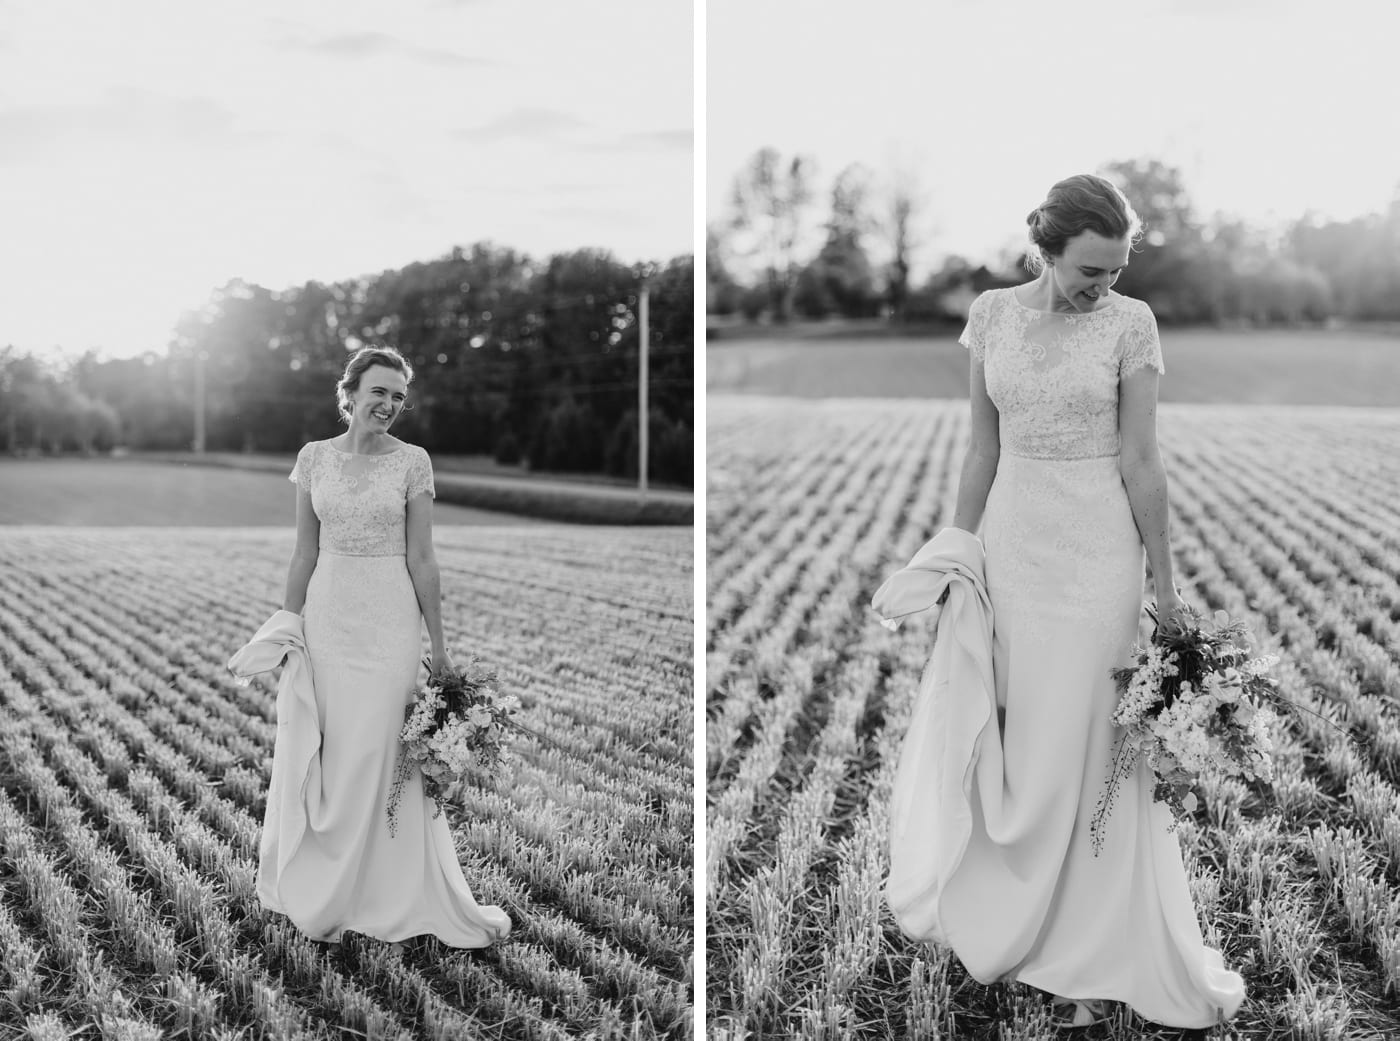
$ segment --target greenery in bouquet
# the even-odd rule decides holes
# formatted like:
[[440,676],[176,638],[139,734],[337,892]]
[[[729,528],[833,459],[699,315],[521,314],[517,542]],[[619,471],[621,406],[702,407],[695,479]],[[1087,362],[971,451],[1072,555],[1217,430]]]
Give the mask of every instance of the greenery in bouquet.
[[388,807],[390,833],[394,834],[403,787],[415,764],[421,768],[425,793],[434,801],[434,816],[440,815],[443,803],[457,798],[470,780],[488,778],[503,756],[505,739],[510,731],[527,729],[513,719],[521,704],[515,696],[500,694],[495,669],[473,655],[465,664],[440,673],[430,673],[427,683],[414,690],[412,703],[405,709],[405,722],[400,733],[400,751]]
[[1275,716],[1273,706],[1292,708],[1267,672],[1278,660],[1276,656],[1256,656],[1250,646],[1249,631],[1241,620],[1231,620],[1222,610],[1215,613],[1213,623],[1190,607],[1159,628],[1154,641],[1146,647],[1135,646],[1130,664],[1111,670],[1120,696],[1111,720],[1124,730],[1117,743],[1106,786],[1090,827],[1095,854],[1101,851],[1106,823],[1122,782],[1145,759],[1155,775],[1154,799],[1169,806],[1175,823],[1194,811],[1197,803],[1193,789],[1200,774],[1208,769],[1222,775],[1272,782],[1272,746],[1269,728]]

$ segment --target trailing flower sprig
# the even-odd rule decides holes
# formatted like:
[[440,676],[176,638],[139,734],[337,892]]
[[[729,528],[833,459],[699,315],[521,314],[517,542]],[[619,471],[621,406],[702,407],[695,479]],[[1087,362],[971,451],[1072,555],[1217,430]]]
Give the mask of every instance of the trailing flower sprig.
[[1217,610],[1212,623],[1190,606],[1159,627],[1152,644],[1134,647],[1131,664],[1110,670],[1120,696],[1111,721],[1125,730],[1117,741],[1106,786],[1090,826],[1095,855],[1101,851],[1107,819],[1122,783],[1144,759],[1155,775],[1154,799],[1169,806],[1175,823],[1197,809],[1194,787],[1200,774],[1209,769],[1222,774],[1270,783],[1273,777],[1271,728],[1276,717],[1275,707],[1292,712],[1294,705],[1280,695],[1276,681],[1267,674],[1279,658],[1254,654],[1246,625]]
[[435,802],[433,816],[440,815],[444,802],[456,799],[470,781],[489,778],[506,753],[505,739],[512,730],[539,736],[513,718],[521,706],[515,695],[500,693],[495,669],[472,655],[464,665],[436,673],[430,671],[428,681],[413,692],[413,701],[405,710],[405,721],[400,733],[400,750],[388,804],[390,835],[396,832],[398,804],[414,763],[421,768],[425,793]]

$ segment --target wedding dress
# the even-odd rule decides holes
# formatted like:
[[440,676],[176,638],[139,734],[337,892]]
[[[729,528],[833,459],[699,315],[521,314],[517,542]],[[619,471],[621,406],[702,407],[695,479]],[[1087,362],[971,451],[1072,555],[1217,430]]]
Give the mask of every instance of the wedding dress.
[[1163,372],[1155,320],[1145,303],[1116,295],[1099,311],[1080,314],[1045,313],[1022,305],[1011,288],[986,292],[975,301],[961,341],[983,363],[988,393],[999,412],[1000,460],[984,513],[985,576],[993,617],[991,652],[996,704],[1004,710],[1004,732],[991,712],[974,740],[927,742],[940,755],[956,755],[964,783],[946,786],[951,805],[931,810],[929,819],[971,819],[971,828],[953,829],[928,870],[941,873],[911,916],[933,923],[917,938],[949,944],[972,976],[983,983],[1012,978],[1066,998],[1121,1000],[1152,1022],[1186,1028],[1202,1028],[1234,1015],[1244,997],[1243,982],[1203,940],[1168,809],[1152,800],[1153,779],[1145,763],[1125,781],[1109,816],[1104,844],[1096,857],[1089,828],[1108,773],[1116,733],[1110,719],[1117,697],[1109,669],[1126,664],[1136,637],[1144,593],[1144,551],[1119,471],[1118,387],[1120,377],[1148,364]]
[[305,820],[305,827],[263,837],[256,888],[264,907],[286,914],[311,939],[335,941],[348,929],[390,942],[430,933],[452,947],[483,947],[508,934],[511,920],[499,907],[478,905],[463,874],[445,815],[434,816],[417,767],[411,770],[398,807],[395,833],[390,834],[386,809],[398,755],[398,737],[422,654],[422,618],[406,562],[405,504],[414,494],[435,492],[428,453],[410,444],[384,455],[352,454],[325,441],[308,443],[301,450],[289,479],[308,486],[320,526],[318,559],[307,590],[303,619],[319,732],[319,752],[301,764],[282,796],[300,803],[280,820]]

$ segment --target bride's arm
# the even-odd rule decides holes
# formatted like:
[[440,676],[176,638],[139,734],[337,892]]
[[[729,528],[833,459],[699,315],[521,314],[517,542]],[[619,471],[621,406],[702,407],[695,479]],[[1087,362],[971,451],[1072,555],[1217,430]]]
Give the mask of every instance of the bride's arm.
[[953,521],[953,526],[975,533],[980,524],[989,492],[996,474],[1000,453],[998,412],[986,389],[984,363],[973,356],[971,360],[970,386],[971,430],[960,478]]
[[283,609],[298,614],[303,610],[308,586],[319,556],[319,521],[312,504],[309,486],[305,480],[297,485],[296,526],[296,544],[289,565],[284,597]]
[[1167,478],[1157,442],[1156,419],[1159,374],[1151,365],[1145,365],[1121,378],[1119,394],[1120,471],[1132,511],[1151,569],[1161,621],[1163,608],[1171,609],[1176,603],[1169,535],[1169,506]]
[[406,508],[406,562],[422,616],[428,629],[435,666],[446,654],[442,622],[440,569],[435,557],[432,539],[432,496],[424,491],[409,498]]

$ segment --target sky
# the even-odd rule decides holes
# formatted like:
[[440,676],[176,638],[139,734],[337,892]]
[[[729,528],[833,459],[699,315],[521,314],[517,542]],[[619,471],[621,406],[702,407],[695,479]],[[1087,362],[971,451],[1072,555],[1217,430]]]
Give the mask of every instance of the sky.
[[1153,157],[1179,169],[1200,217],[1223,212],[1263,227],[1297,219],[1307,211],[1342,219],[1386,209],[1400,185],[1400,86],[1393,55],[1395,8],[1389,0],[1126,0],[1112,4],[1009,0],[864,0],[858,5],[795,4],[792,0],[706,0],[708,70],[704,189],[707,222],[724,220],[734,177],[758,149],[771,145],[787,160],[798,154],[816,161],[814,223],[827,219],[831,182],[843,167],[860,161],[886,182],[900,170],[914,177],[924,201],[914,273],[928,272],[950,253],[988,263],[1025,241],[1025,217],[1063,176],[1099,171],[1109,162]]
[[241,0],[236,5],[182,1],[0,0],[0,345],[69,357],[91,348],[106,357],[165,351],[177,320],[234,277],[279,290],[314,279],[328,283],[445,255],[455,246],[488,240],[538,257],[584,247],[610,249],[621,261],[665,260],[694,251],[693,10],[690,3],[652,0],[399,0],[395,4],[331,0]]

